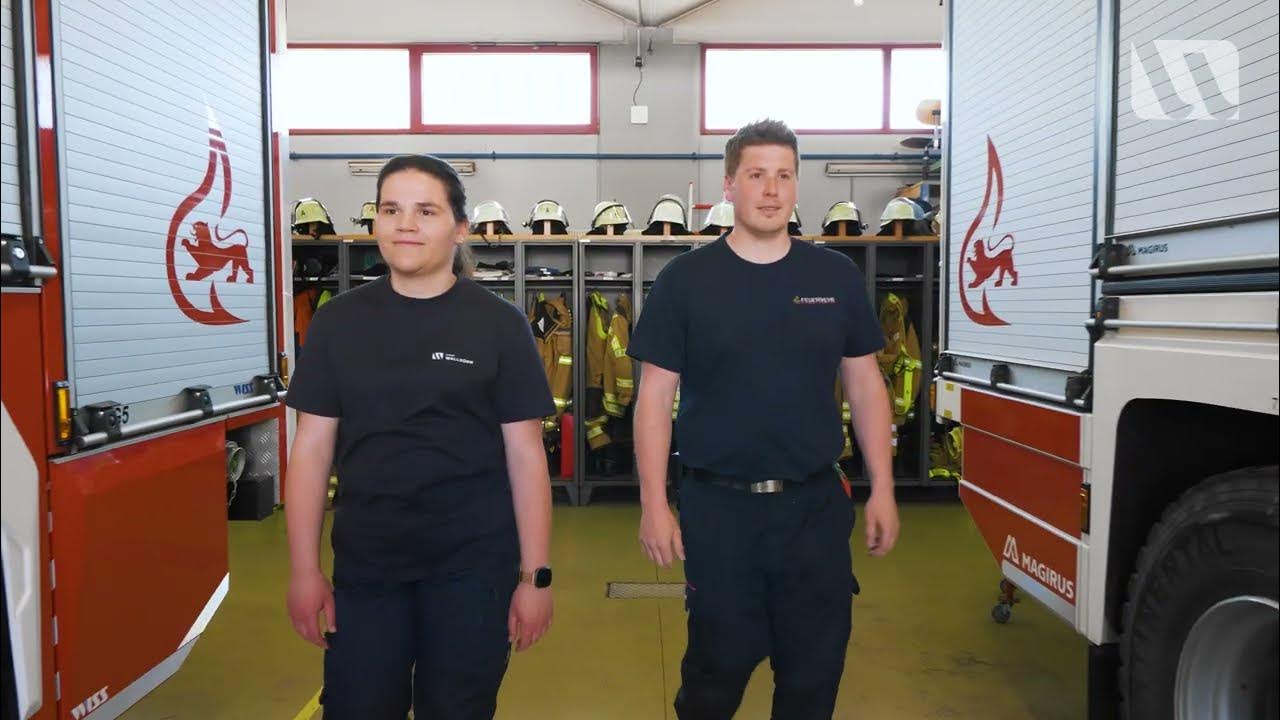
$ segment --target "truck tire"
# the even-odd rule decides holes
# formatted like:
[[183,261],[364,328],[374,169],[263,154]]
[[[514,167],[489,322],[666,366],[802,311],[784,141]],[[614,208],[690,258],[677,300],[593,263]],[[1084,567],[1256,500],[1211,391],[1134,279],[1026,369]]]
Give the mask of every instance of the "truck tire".
[[1211,720],[1275,719],[1280,716],[1277,698],[1278,655],[1280,651],[1280,531],[1278,527],[1279,475],[1275,466],[1236,471],[1204,480],[1167,508],[1139,555],[1124,610],[1119,679],[1124,719],[1141,720],[1152,718]]

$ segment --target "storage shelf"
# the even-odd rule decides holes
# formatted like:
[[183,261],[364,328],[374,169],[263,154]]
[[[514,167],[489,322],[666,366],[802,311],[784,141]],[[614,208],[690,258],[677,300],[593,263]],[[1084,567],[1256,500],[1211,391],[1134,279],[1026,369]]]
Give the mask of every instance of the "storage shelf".
[[[664,266],[683,252],[714,242],[717,236],[570,235],[534,235],[468,236],[468,242],[488,259],[508,261],[514,273],[511,277],[475,279],[478,284],[522,304],[532,293],[565,295],[574,315],[572,342],[574,390],[570,406],[585,408],[587,318],[590,306],[587,295],[594,290],[620,296],[630,293],[635,321],[644,313],[644,299]],[[799,236],[803,240],[838,250],[855,259],[866,277],[867,292],[873,301],[890,289],[914,298],[918,287],[925,293],[939,292],[936,265],[938,242],[937,236],[867,237]],[[359,234],[315,237],[295,236],[295,254],[320,254],[328,264],[337,256],[337,277],[293,276],[296,283],[316,283],[342,292],[386,276],[364,275],[360,269],[377,246],[372,236]],[[908,467],[921,467],[919,477],[898,477],[895,485],[906,488],[955,488],[955,481],[928,479],[928,455],[932,424],[927,387],[921,387],[913,419],[904,425],[903,438],[915,438],[900,451]],[[639,488],[636,474],[600,475],[592,471],[586,435],[585,422],[575,424],[574,476],[552,478],[551,487],[565,490],[571,503],[589,502],[593,488]],[[931,347],[936,334],[935,304],[913,301],[913,318],[923,347]],[[572,274],[553,277],[527,274],[530,267],[562,268]],[[932,357],[926,352],[919,377],[924,386],[932,376]],[[632,277],[594,277],[583,274],[585,270],[630,272]],[[869,486],[867,479],[851,474],[853,484],[861,489]],[[679,458],[672,456],[673,469],[679,469]]]

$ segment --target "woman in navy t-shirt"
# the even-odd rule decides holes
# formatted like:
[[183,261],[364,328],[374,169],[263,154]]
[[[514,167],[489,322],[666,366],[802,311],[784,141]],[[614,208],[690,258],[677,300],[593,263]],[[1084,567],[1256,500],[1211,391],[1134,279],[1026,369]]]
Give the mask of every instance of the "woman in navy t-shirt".
[[[326,718],[405,718],[412,705],[418,717],[492,718],[512,642],[519,651],[535,643],[549,628],[552,615],[549,557],[552,500],[540,418],[554,414],[554,404],[530,327],[521,310],[467,278],[464,241],[468,229],[463,183],[450,165],[429,155],[402,155],[387,162],[378,178],[374,235],[390,274],[336,297],[317,312],[308,333],[307,350],[290,385],[286,403],[298,411],[297,430],[290,457],[285,498],[291,561],[288,609],[296,631],[325,650],[323,702]],[[336,464],[339,480],[332,537],[335,560],[332,586],[320,568],[319,547],[330,469]]]

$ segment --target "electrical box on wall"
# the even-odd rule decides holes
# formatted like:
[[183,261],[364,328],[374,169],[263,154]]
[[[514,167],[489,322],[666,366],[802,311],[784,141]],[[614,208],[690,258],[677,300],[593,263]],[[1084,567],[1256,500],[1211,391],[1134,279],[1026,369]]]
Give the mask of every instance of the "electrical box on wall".
[[648,109],[647,105],[633,105],[631,108],[631,124],[648,124]]

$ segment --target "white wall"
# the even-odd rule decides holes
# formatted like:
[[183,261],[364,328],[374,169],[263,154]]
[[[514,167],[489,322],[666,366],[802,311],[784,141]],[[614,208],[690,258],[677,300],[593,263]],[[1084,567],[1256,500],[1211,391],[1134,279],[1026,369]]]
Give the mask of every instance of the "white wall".
[[[763,40],[757,36],[746,37],[745,20],[711,22],[734,9],[749,11],[751,27],[770,28],[776,42],[810,39],[824,15],[834,17],[836,4],[823,0],[795,3],[782,13],[761,0],[722,0],[687,17],[671,29],[644,30],[643,46],[653,37],[654,53],[645,55],[644,81],[635,98],[650,109],[648,125],[630,125],[630,104],[639,77],[633,63],[636,50],[634,29],[626,32],[622,21],[580,0],[557,0],[545,6],[561,12],[562,41],[580,41],[593,35],[600,41],[598,87],[600,130],[598,135],[448,135],[292,136],[291,152],[395,153],[418,152],[722,153],[728,135],[699,135],[700,47],[679,41],[719,26],[713,38],[719,42],[734,40],[723,29],[737,26],[740,40]],[[587,227],[593,207],[600,199],[616,199],[626,204],[636,224],[644,223],[655,200],[666,192],[685,197],[691,181],[697,202],[720,200],[723,160],[478,160],[476,174],[466,179],[469,205],[496,198],[519,225],[537,200],[550,197],[564,204],[575,229]],[[336,0],[290,0],[289,41],[457,41],[476,31],[477,15],[488,15],[485,25],[511,42],[545,40],[550,28],[538,23],[493,22],[511,2],[485,0],[469,3],[467,13],[453,12],[447,21],[425,29],[409,18],[393,39],[381,24],[375,33],[367,16],[390,13],[403,0],[367,0],[364,20],[351,18]],[[853,199],[866,215],[876,217],[897,188],[911,178],[829,178],[824,175],[825,160],[801,162],[800,211],[805,233],[817,233],[825,210],[835,201]],[[294,159],[287,163],[286,198],[319,196],[338,219],[339,230],[352,231],[348,218],[374,196],[374,178],[350,176],[345,160]],[[906,0],[893,17],[913,14],[913,23],[892,25],[880,20],[877,42],[941,42],[942,14],[935,0]],[[900,146],[901,135],[800,135],[800,153],[911,153]],[[848,41],[871,41],[869,26],[864,22]],[[882,14],[886,0],[868,0],[862,9]],[[340,102],[352,94],[336,87],[331,96]],[[848,13],[842,9],[839,23],[850,24]],[[786,120],[785,107],[773,116]]]

